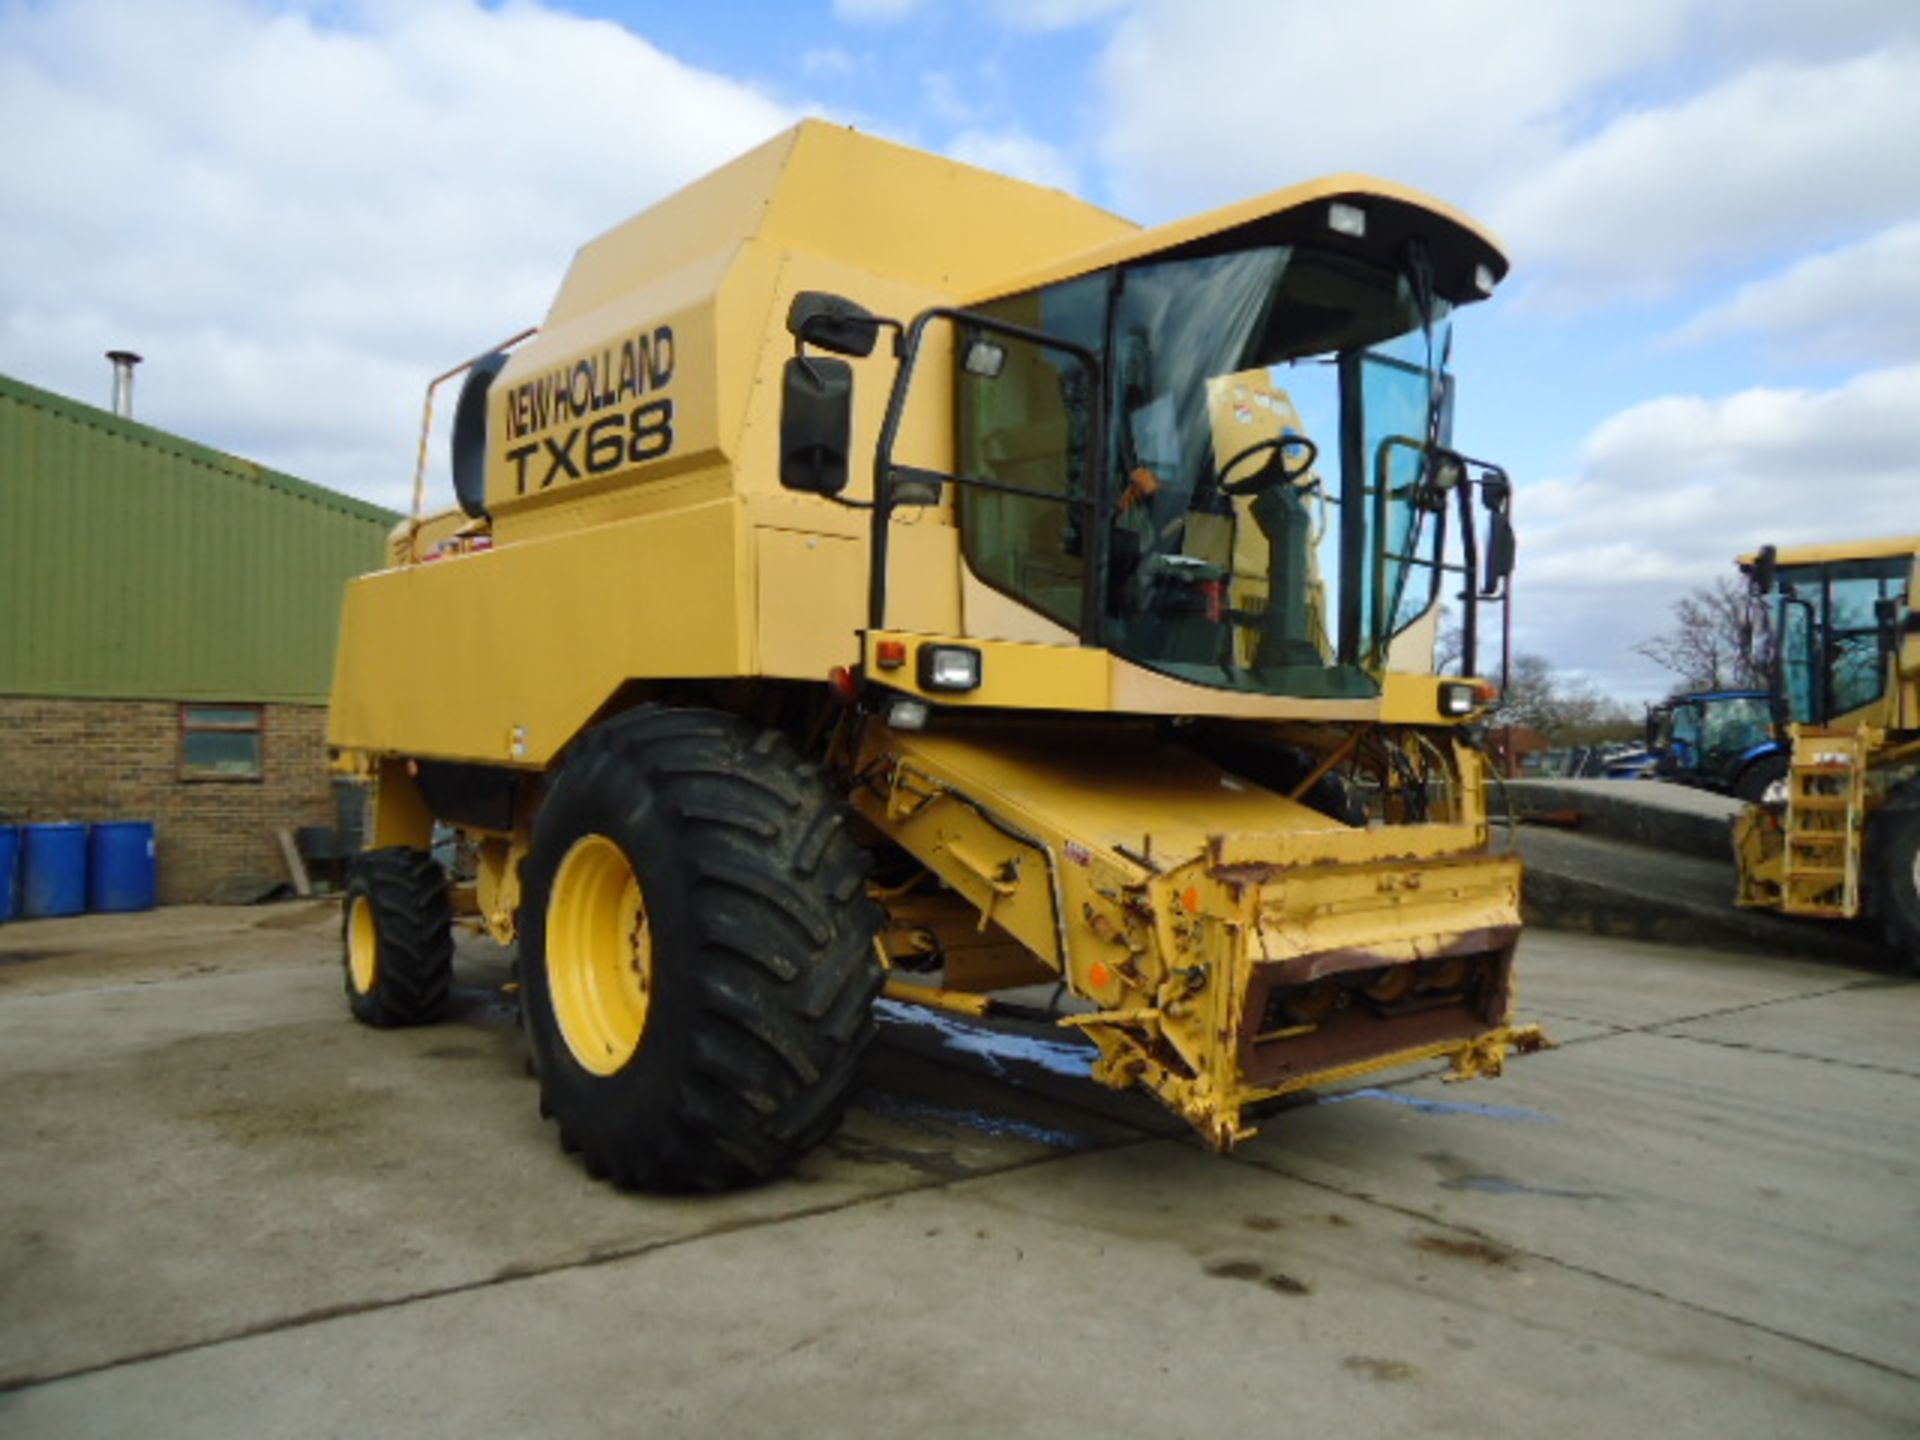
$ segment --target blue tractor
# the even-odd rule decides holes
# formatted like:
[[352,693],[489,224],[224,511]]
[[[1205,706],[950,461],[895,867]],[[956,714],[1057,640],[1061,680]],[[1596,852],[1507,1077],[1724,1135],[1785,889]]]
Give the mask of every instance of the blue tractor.
[[1774,698],[1766,690],[1718,690],[1680,694],[1648,709],[1647,741],[1654,777],[1735,796],[1746,803],[1757,803],[1775,781],[1783,779],[1788,770],[1788,749],[1778,735]]

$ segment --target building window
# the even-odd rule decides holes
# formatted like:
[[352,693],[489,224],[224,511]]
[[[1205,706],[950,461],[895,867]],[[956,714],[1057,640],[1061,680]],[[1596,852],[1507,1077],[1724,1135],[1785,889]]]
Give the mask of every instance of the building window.
[[187,705],[180,706],[180,777],[184,780],[258,780],[262,778],[262,707],[255,705]]

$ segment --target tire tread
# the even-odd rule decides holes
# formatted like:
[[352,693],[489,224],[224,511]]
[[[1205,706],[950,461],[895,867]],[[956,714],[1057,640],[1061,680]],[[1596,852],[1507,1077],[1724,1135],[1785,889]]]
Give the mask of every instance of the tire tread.
[[556,781],[546,804],[570,805],[577,786],[616,796],[615,809],[669,827],[689,886],[693,939],[685,963],[696,991],[684,1064],[670,1079],[663,1123],[642,1130],[588,1112],[579,1090],[542,1072],[543,1103],[594,1172],[642,1189],[717,1190],[764,1181],[788,1168],[837,1126],[858,1082],[861,1060],[875,1028],[871,1009],[883,976],[872,946],[881,914],[862,892],[870,859],[851,839],[843,802],[829,790],[818,767],[802,764],[785,736],[724,713],[648,706],[605,722],[583,738]]

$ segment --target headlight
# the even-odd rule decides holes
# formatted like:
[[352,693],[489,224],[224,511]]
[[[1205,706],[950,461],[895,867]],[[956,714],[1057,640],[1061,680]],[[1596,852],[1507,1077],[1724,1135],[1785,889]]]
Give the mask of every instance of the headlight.
[[1334,201],[1329,204],[1326,214],[1326,226],[1335,233],[1355,238],[1365,237],[1367,226],[1366,211],[1361,207],[1348,202]]
[[1465,717],[1476,709],[1480,699],[1479,687],[1472,683],[1443,683],[1439,688],[1439,708],[1442,715],[1449,717]]
[[921,689],[931,691],[960,692],[977,689],[982,682],[982,659],[980,650],[969,647],[946,645],[923,645],[918,652],[918,680]]
[[924,701],[902,698],[893,701],[888,711],[887,722],[890,728],[901,731],[919,731],[925,728],[929,718],[929,707]]

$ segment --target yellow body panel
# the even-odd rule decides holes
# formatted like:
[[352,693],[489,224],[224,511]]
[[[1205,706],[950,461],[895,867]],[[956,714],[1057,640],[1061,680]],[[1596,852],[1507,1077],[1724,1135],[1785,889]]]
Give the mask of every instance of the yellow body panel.
[[[864,657],[870,677],[890,687],[958,708],[1003,708],[1272,719],[1283,709],[1288,719],[1421,725],[1443,724],[1438,687],[1455,679],[1388,672],[1379,698],[1330,700],[1276,697],[1207,687],[1152,671],[1102,649],[1069,644],[1036,644],[982,639],[972,635],[915,633],[893,629],[873,632]],[[928,690],[919,684],[917,658],[921,646],[960,645],[980,651],[982,685],[968,692]],[[904,646],[906,662],[898,668],[880,668],[873,659],[883,641]]]
[[721,501],[361,578],[347,588],[329,728],[331,746],[544,768],[629,678],[720,676],[747,673],[751,635],[742,622],[752,613],[743,518],[739,505]]

